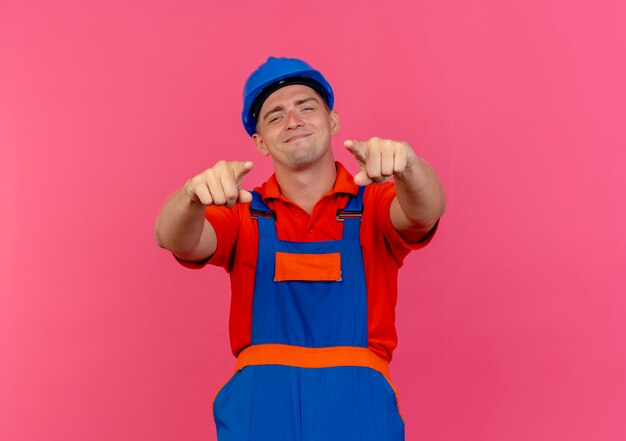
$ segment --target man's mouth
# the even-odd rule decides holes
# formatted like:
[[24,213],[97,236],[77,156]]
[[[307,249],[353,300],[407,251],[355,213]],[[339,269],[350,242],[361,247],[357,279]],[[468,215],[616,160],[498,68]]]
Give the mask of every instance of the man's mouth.
[[292,137],[288,138],[285,142],[287,143],[301,139],[306,137],[310,135],[310,133],[304,133],[300,134],[294,135]]

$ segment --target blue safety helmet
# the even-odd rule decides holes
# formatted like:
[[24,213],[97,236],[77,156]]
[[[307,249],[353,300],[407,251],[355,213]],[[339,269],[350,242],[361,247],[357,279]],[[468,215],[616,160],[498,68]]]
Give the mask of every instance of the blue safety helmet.
[[265,99],[272,93],[282,87],[293,84],[303,84],[316,90],[328,105],[329,109],[333,110],[334,98],[333,91],[330,85],[320,72],[314,69],[304,61],[293,58],[281,58],[269,57],[267,61],[258,67],[249,77],[244,86],[242,120],[246,132],[252,137],[256,131],[256,123],[258,119],[258,113]]

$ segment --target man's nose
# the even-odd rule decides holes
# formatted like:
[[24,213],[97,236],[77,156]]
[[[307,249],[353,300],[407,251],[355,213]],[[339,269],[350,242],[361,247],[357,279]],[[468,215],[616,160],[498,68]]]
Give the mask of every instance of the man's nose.
[[286,127],[289,128],[296,128],[302,125],[302,121],[299,115],[294,111],[289,111],[288,113],[287,111]]

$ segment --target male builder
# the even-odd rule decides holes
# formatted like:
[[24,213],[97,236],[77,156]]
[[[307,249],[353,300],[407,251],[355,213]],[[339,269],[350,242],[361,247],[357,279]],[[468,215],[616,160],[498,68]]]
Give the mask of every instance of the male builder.
[[165,203],[156,225],[157,242],[188,267],[200,267],[207,263],[221,266],[229,272],[232,286],[230,329],[231,348],[237,359],[237,371],[214,399],[214,413],[219,441],[289,441],[395,441],[404,439],[404,427],[387,367],[397,341],[394,325],[398,269],[409,251],[423,247],[431,238],[446,204],[443,189],[435,173],[406,143],[374,138],[365,141],[347,140],[344,145],[361,167],[354,177],[332,157],[331,137],[340,129],[332,88],[322,74],[301,60],[271,57],[251,75],[244,86],[243,124],[260,153],[272,158],[275,174],[252,193],[242,189],[242,179],[253,167],[252,162],[218,161],[214,166],[192,178]]

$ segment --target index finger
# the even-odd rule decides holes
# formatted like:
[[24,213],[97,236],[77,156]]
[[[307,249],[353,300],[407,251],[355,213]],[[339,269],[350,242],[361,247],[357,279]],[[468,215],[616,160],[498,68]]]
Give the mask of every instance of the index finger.
[[363,142],[353,140],[344,140],[344,146],[349,152],[353,154],[357,160],[365,161],[366,157],[366,150]]
[[239,161],[233,161],[232,170],[236,180],[240,181],[239,180],[249,172],[253,169],[253,163],[250,161],[243,162]]

